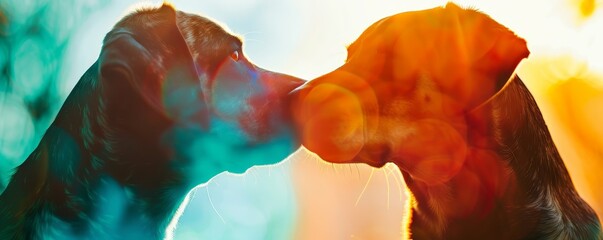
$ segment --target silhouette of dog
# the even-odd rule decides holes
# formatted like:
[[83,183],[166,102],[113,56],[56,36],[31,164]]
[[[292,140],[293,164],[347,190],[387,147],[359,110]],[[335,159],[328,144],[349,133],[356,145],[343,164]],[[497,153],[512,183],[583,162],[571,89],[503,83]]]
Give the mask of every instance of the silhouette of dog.
[[411,195],[409,215],[405,224],[410,239],[602,239],[601,228],[595,213],[578,195],[533,97],[514,71],[521,60],[530,54],[524,41],[484,14],[449,3],[444,7],[398,14],[382,19],[366,29],[356,41],[349,46],[346,63],[334,71],[307,83],[293,92],[295,96],[293,111],[303,145],[327,161],[335,163],[365,163],[378,168],[391,161],[400,168]]
[[124,17],[106,36],[99,58],[82,76],[38,146],[18,169],[0,198],[0,239],[90,239],[158,239],[164,237],[166,228],[188,191],[223,171],[242,173],[252,165],[278,163],[298,147],[290,132],[287,99],[288,93],[303,82],[298,79],[258,68],[246,59],[242,51],[242,41],[206,18],[174,10],[171,6],[165,4],[160,7],[139,10]]

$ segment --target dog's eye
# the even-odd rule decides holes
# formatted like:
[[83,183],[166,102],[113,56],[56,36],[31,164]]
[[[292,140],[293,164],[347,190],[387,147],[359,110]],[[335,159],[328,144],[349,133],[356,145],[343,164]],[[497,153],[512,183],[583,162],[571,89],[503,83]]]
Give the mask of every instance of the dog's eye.
[[238,49],[237,51],[232,52],[230,56],[234,61],[239,61],[240,57]]

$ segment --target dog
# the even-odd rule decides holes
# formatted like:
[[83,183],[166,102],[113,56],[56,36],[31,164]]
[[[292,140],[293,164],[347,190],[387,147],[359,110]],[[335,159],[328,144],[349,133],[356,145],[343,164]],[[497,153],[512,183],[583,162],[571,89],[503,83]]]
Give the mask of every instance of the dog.
[[6,189],[0,197],[0,239],[161,239],[169,233],[166,229],[190,190],[221,172],[242,173],[252,166],[276,163],[282,160],[299,146],[289,125],[288,93],[304,82],[298,78],[261,69],[250,62],[243,53],[241,39],[229,33],[221,26],[203,17],[179,11],[165,3],[159,7],[150,7],[138,10],[122,18],[105,37],[100,57],[82,76],[37,147],[16,171]]
[[529,91],[514,72],[520,61],[529,55],[526,42],[485,14],[450,3],[442,7],[399,14],[384,18],[370,26],[348,48],[346,63],[332,72],[308,82],[293,91],[292,110],[302,145],[330,163],[364,163],[378,168],[391,161],[401,170],[411,197],[408,203],[409,214],[404,223],[405,238],[412,239],[603,239],[601,227],[596,214],[578,194],[550,135],[536,103]]

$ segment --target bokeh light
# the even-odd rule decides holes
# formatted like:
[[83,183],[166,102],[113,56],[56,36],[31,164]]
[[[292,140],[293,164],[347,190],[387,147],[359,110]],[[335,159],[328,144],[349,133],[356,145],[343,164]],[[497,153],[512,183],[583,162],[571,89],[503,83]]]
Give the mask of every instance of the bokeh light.
[[[378,170],[364,165],[329,165],[303,149],[280,165],[254,168],[242,175],[221,174],[206,185],[196,189],[176,231],[175,239],[281,239],[293,236],[298,239],[400,239],[405,198],[400,174],[390,164]],[[599,171],[603,170],[603,138],[601,130],[603,83],[603,0],[471,1],[462,0],[458,4],[479,9],[527,40],[532,55],[520,65],[518,72],[539,103],[548,126],[581,195],[596,209],[600,218],[603,214],[603,193],[599,184],[603,179]],[[80,1],[2,0],[0,6],[0,188],[4,187],[14,167],[18,166],[33,149],[51,122],[65,98],[82,74],[98,57],[103,37],[118,19],[139,3],[135,1]],[[313,79],[341,65],[346,57],[346,47],[372,23],[391,14],[443,5],[447,1],[367,0],[267,0],[189,1],[172,1],[179,9],[208,16],[222,23],[245,39],[245,53],[259,66],[308,79]]]

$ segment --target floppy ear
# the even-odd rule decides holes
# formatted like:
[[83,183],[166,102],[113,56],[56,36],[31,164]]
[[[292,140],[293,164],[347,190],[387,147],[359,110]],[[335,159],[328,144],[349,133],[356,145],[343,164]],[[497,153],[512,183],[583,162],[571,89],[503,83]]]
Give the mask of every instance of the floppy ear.
[[113,91],[112,96],[118,94],[135,95],[141,98],[142,102],[157,112],[168,116],[174,119],[192,118],[203,123],[207,123],[208,115],[204,97],[193,58],[177,24],[176,13],[172,7],[165,5],[160,8],[149,12],[135,13],[128,18],[136,18],[122,20],[121,25],[109,33],[105,38],[104,45],[99,60],[101,82],[107,86],[107,91]]
[[[421,33],[433,36],[430,40],[437,46],[437,50],[419,48],[426,53],[430,60],[426,64],[432,75],[441,80],[439,84],[441,90],[458,100],[466,110],[472,109],[486,101],[502,89],[513,73],[520,61],[529,55],[525,40],[521,39],[508,29],[484,14],[470,9],[464,9],[449,2],[445,8],[437,11],[443,11],[439,18],[427,18],[432,20],[417,28]],[[429,44],[415,41],[415,45]],[[430,14],[430,11],[423,14]]]
[[468,93],[471,97],[469,99],[469,109],[477,107],[485,103],[500,91],[511,78],[521,60],[529,56],[529,52],[525,40],[517,36],[512,32],[485,15],[482,15],[472,22],[474,25],[465,29],[466,49],[472,62],[470,71],[471,79],[469,83],[473,85],[472,91]]
[[158,110],[162,109],[162,104],[160,100],[160,85],[161,71],[154,61],[150,52],[135,39],[131,33],[125,30],[113,31],[107,36],[99,59],[99,63],[101,83],[114,93],[110,95],[125,94],[129,95],[136,94],[142,97],[145,102]]
[[482,93],[475,96],[473,107],[478,107],[489,101],[495,95],[510,81],[518,65],[524,58],[528,57],[529,53],[525,41],[509,31],[500,34],[487,51],[480,57],[475,59],[473,68],[477,77],[473,80],[484,81],[488,81],[485,91],[480,91]]

